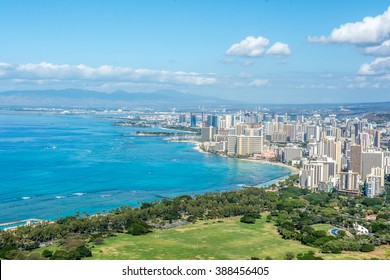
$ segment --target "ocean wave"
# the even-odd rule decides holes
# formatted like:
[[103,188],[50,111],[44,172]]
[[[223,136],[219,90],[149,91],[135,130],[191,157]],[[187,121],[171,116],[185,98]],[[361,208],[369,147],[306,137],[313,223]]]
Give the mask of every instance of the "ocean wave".
[[77,192],[72,194],[75,196],[82,196],[86,194],[87,193]]
[[64,198],[66,196],[55,196],[55,198],[60,199]]
[[100,195],[100,197],[105,198],[105,197],[109,197],[112,195],[110,194],[102,194],[104,195]]
[[28,200],[32,197],[28,196],[24,196],[20,198],[23,200]]

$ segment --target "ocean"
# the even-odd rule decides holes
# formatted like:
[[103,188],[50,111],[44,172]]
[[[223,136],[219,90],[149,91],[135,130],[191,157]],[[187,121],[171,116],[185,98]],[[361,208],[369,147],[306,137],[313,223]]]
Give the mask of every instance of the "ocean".
[[136,207],[143,201],[159,200],[185,194],[194,195],[214,191],[226,191],[241,188],[245,185],[258,185],[289,174],[290,170],[282,167],[243,161],[197,152],[192,143],[164,141],[162,137],[135,136],[136,131],[158,131],[158,129],[113,126],[114,120],[107,115],[97,114],[64,114],[42,111],[35,112],[8,110],[1,110],[0,115],[0,223],[33,218],[40,219],[53,219],[78,212],[91,214],[102,213],[124,205]]

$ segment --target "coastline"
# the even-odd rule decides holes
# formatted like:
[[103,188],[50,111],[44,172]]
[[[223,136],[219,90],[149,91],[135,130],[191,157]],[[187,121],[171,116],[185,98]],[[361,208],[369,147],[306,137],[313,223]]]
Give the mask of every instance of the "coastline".
[[[264,160],[260,160],[241,158],[236,158],[234,159],[250,162],[265,164],[273,165],[281,167],[287,168],[292,171],[290,174],[283,175],[279,177],[273,178],[264,182],[259,183],[254,185],[248,185],[244,184],[240,189],[251,187],[255,187],[262,188],[267,187],[272,184],[280,182],[286,179],[292,174],[296,174],[299,170],[291,166],[286,165],[282,163],[269,162]],[[17,224],[33,220],[41,222],[45,221],[52,222],[50,219],[40,220],[32,218],[33,219],[28,219],[8,222],[1,225],[3,228],[0,227],[0,231],[5,230],[12,230],[24,225],[19,225]],[[193,149],[202,154],[216,155],[216,156],[228,158],[226,155],[213,154],[209,152],[205,151],[200,148],[201,142],[193,140],[184,140],[180,141],[173,141],[176,142],[181,142],[190,143],[194,145]],[[34,222],[30,224],[35,224]]]
[[[277,166],[289,169],[292,173],[275,178],[272,179],[253,186],[254,187],[266,187],[272,184],[266,184],[271,182],[273,183],[277,183],[282,181],[287,178],[291,175],[299,173],[299,169],[295,167],[287,165],[283,163],[277,162],[272,162],[264,160],[260,160],[247,158],[235,158],[235,159],[249,162],[265,164]],[[193,149],[197,151],[198,152],[205,154],[213,154],[206,151],[205,151],[200,148],[201,144],[200,142],[196,141],[187,141],[185,142],[190,142],[194,144],[195,145]],[[215,155],[223,157],[227,157],[228,156],[224,155],[215,154]],[[253,187],[249,185],[245,187]]]

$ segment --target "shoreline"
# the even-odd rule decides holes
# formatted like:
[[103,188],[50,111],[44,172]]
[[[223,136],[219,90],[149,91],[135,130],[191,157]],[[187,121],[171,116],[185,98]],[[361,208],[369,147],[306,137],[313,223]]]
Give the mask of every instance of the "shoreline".
[[[237,189],[243,189],[249,187],[267,187],[273,183],[277,183],[287,178],[292,174],[295,174],[299,171],[296,168],[280,163],[269,162],[264,160],[260,160],[240,158],[231,158],[234,159],[241,160],[250,162],[274,165],[281,167],[287,168],[292,171],[291,173],[284,175],[253,185],[248,185],[244,184],[243,186]],[[33,218],[29,218],[27,219],[7,222],[0,225],[0,231],[7,230],[12,230],[25,225],[19,225],[19,223],[27,222],[32,220],[40,222],[46,221],[49,222],[53,222],[53,219],[46,219],[42,220]],[[182,140],[178,141],[171,141],[174,142],[179,142],[190,143],[194,145],[193,149],[200,153],[204,154],[215,155],[221,157],[229,158],[228,156],[215,154],[205,151],[200,148],[201,142],[194,140]],[[36,223],[31,223],[34,224]]]
[[[290,174],[279,176],[281,177],[274,178],[264,182],[257,184],[253,186],[246,185],[246,187],[267,187],[272,184],[266,185],[266,184],[270,182],[273,182],[278,183],[289,177],[290,175],[294,175],[299,173],[299,169],[295,168],[297,167],[290,166],[280,162],[272,162],[265,160],[260,160],[248,158],[231,158],[234,159],[239,160],[256,163],[265,164],[270,165],[277,166],[289,169],[291,172]],[[219,156],[229,158],[228,156],[224,155],[215,154],[205,151],[200,148],[201,144],[200,142],[196,141],[186,141],[192,143],[195,145],[193,149],[200,153]]]

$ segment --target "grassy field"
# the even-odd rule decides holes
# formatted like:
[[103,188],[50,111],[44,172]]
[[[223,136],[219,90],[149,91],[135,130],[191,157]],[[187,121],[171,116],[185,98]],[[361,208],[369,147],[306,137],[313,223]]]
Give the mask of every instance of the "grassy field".
[[252,257],[257,257],[261,259],[268,257],[275,259],[284,259],[286,252],[293,252],[296,254],[300,252],[305,252],[309,250],[317,251],[317,249],[303,245],[296,241],[286,240],[282,239],[277,232],[275,226],[265,222],[265,218],[257,220],[256,224],[246,224],[240,223],[238,217],[223,219],[223,224],[216,221],[201,222],[167,230],[155,230],[150,234],[142,236],[134,236],[126,234],[120,234],[116,237],[105,239],[104,244],[93,247],[93,257],[90,259],[107,259],[112,260],[119,259],[123,260],[128,259],[153,260],[166,259],[215,259],[219,260],[232,259],[249,259]]
[[[317,248],[305,246],[296,241],[282,239],[273,224],[265,222],[265,216],[253,224],[246,224],[239,222],[239,217],[222,219],[222,223],[215,220],[206,222],[199,222],[167,230],[156,230],[148,235],[134,236],[127,234],[119,234],[115,237],[104,239],[103,245],[94,245],[92,257],[87,259],[123,260],[134,259],[142,260],[199,259],[215,259],[219,260],[230,259],[242,260],[257,257],[261,259],[268,257],[275,259],[284,259],[286,252],[293,252],[295,255],[300,252],[315,251],[317,256],[331,260],[354,260],[375,258],[380,259],[390,259],[390,246],[377,247],[375,251],[367,253],[355,252],[344,252],[340,254],[321,254]],[[60,249],[57,244],[32,250],[36,253],[41,253],[45,248],[54,251]],[[313,225],[316,230],[329,230],[332,226],[325,224]]]

